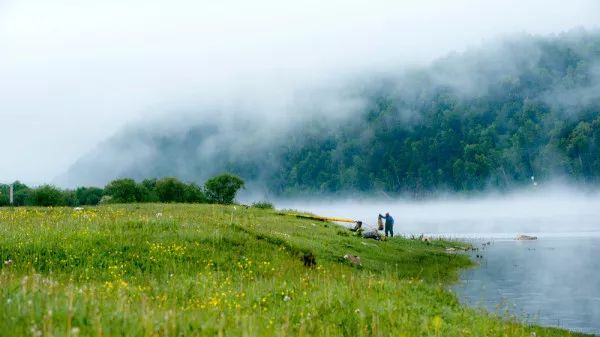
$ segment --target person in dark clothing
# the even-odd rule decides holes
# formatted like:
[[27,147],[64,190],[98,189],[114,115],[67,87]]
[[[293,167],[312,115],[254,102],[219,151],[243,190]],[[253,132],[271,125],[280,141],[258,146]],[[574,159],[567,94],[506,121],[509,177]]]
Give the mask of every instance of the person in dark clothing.
[[355,227],[350,229],[350,230],[355,232],[361,230],[362,230],[362,221],[356,221],[356,223]]
[[389,233],[392,238],[393,236],[393,230],[394,220],[392,216],[388,213],[386,213],[385,216],[379,214],[379,218],[384,219],[385,219],[385,236],[387,237]]

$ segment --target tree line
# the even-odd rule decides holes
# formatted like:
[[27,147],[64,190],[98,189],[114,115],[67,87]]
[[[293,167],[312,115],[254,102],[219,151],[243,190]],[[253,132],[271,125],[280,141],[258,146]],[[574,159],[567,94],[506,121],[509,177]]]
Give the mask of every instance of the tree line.
[[[203,186],[193,183],[185,183],[174,177],[168,177],[157,179],[145,179],[139,182],[129,178],[116,179],[107,184],[104,188],[94,187],[79,187],[75,189],[63,189],[50,185],[44,185],[33,188],[18,181],[13,183],[13,206],[72,206],[97,205],[103,203],[126,203],[149,202],[176,203],[207,203],[232,204],[238,191],[245,186],[244,180],[238,176],[227,173],[223,173],[207,180]],[[9,185],[0,183],[0,206],[10,206],[9,195]]]
[[314,114],[308,109],[328,103],[317,99],[306,107],[298,107],[298,115],[306,111],[305,117],[294,120],[291,127],[281,126],[281,132],[269,132],[270,138],[265,138],[261,118],[235,119],[230,124],[203,118],[196,123],[188,123],[175,131],[163,130],[159,127],[123,132],[109,142],[108,153],[131,150],[126,144],[142,144],[152,147],[152,155],[125,168],[116,166],[110,156],[100,152],[75,166],[71,172],[73,176],[113,176],[116,171],[132,177],[159,176],[179,176],[189,180],[201,181],[218,172],[231,172],[273,195],[286,196],[335,194],[410,195],[420,197],[441,191],[468,193],[491,189],[508,190],[532,184],[531,176],[540,184],[557,179],[580,185],[600,185],[600,32],[572,32],[557,36],[515,38],[483,48],[447,56],[426,67],[400,73],[379,74],[355,79],[343,90],[340,99],[361,103],[346,113]]

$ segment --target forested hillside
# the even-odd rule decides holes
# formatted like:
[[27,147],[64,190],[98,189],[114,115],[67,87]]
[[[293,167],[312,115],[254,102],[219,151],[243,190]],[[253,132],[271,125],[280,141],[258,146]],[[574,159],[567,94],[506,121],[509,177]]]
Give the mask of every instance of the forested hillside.
[[517,37],[486,45],[479,49],[451,55],[425,68],[360,78],[349,84],[342,99],[361,100],[360,107],[331,119],[309,113],[299,123],[269,131],[260,128],[260,121],[237,121],[225,128],[220,121],[203,120],[181,126],[175,131],[129,128],[74,165],[62,179],[74,183],[95,183],[88,178],[107,179],[125,175],[140,178],[147,176],[176,175],[185,179],[198,180],[221,171],[230,171],[274,193],[289,195],[300,192],[332,193],[346,191],[422,194],[432,191],[465,191],[491,188],[506,189],[530,183],[532,175],[541,182],[557,178],[592,184],[598,183],[600,176],[600,34],[579,31],[551,37]]
[[[600,172],[600,38],[534,40],[530,44],[516,43],[503,46],[507,59],[496,60],[484,51],[477,55],[462,55],[443,60],[426,72],[413,73],[406,90],[397,91],[398,85],[383,83],[369,94],[369,106],[358,119],[336,127],[314,124],[286,148],[278,187],[285,189],[305,188],[330,191],[344,189],[402,191],[420,191],[442,188],[454,190],[469,190],[529,183],[532,175],[542,180],[558,175],[588,182],[597,182]],[[446,76],[443,83],[433,77],[441,74]],[[467,72],[459,67],[470,62]],[[466,77],[469,86],[463,86]],[[532,60],[532,47],[536,52]]]

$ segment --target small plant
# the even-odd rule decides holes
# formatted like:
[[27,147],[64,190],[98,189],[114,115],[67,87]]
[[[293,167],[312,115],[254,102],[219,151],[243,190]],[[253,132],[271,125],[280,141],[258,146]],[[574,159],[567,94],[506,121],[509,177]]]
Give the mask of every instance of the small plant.
[[265,201],[259,201],[261,202],[256,202],[252,204],[252,207],[262,209],[274,209],[274,207],[272,203]]
[[349,236],[349,233],[345,230],[338,230],[337,233],[337,235],[344,236]]
[[100,200],[98,203],[98,204],[103,205],[101,204],[106,204],[113,203],[113,199],[112,196],[108,195],[104,195]]

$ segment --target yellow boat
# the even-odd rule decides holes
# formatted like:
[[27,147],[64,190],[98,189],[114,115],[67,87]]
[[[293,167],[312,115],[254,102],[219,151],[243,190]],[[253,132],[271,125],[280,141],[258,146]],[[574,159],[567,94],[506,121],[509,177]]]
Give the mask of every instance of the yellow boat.
[[296,214],[295,216],[299,218],[303,218],[316,220],[321,221],[333,221],[340,222],[355,223],[356,221],[352,219],[344,218],[329,217],[325,217],[313,215],[306,215]]

